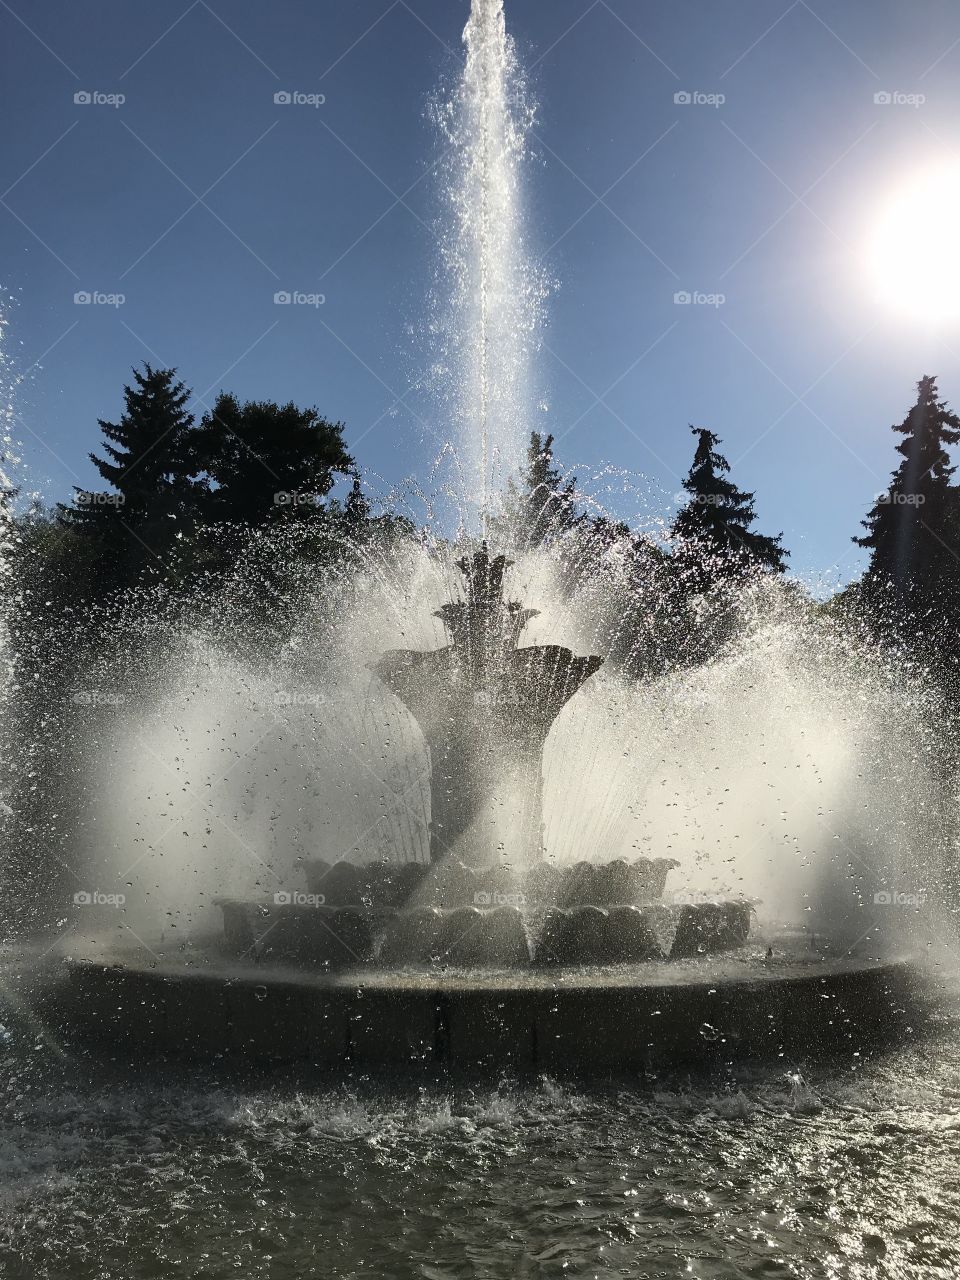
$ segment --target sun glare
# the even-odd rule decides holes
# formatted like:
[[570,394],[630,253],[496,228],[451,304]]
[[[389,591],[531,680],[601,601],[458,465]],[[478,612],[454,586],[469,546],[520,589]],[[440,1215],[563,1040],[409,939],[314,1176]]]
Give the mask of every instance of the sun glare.
[[882,212],[868,245],[868,270],[879,299],[906,316],[935,324],[960,318],[960,238],[957,227],[960,204],[960,166],[920,175],[897,193]]

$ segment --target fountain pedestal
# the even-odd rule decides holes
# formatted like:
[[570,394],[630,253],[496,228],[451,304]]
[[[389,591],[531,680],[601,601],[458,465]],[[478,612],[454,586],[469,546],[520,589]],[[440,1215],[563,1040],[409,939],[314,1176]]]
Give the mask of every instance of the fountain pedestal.
[[577,657],[568,649],[553,645],[518,648],[519,635],[535,612],[503,598],[503,578],[511,562],[501,555],[491,559],[485,543],[480,551],[457,562],[465,582],[464,598],[437,611],[451,638],[450,646],[434,652],[392,651],[381,657],[374,670],[415,716],[428,745],[432,769],[430,851],[432,861],[453,855],[473,868],[503,861],[522,868],[542,855],[542,754],[548,733],[560,710],[604,661],[598,656]]

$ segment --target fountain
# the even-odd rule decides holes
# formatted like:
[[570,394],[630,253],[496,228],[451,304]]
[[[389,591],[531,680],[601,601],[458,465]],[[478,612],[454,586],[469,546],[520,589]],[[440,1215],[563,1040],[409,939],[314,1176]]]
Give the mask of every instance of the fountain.
[[[491,558],[485,544],[480,551],[457,562],[466,586],[465,600],[445,605],[438,613],[450,635],[451,646],[431,654],[400,651],[386,654],[377,665],[378,674],[412,712],[429,746],[432,769],[430,858],[435,861],[454,854],[474,866],[487,865],[499,850],[505,861],[524,866],[542,855],[542,754],[547,735],[559,711],[601,665],[600,657],[575,658],[569,649],[556,646],[517,647],[520,635],[535,611],[503,598],[503,577],[511,562],[502,555]],[[505,795],[516,802],[504,806]]]
[[[916,971],[896,960],[831,942],[822,933],[774,920],[753,944],[756,866],[743,858],[744,893],[699,888],[688,858],[686,888],[665,900],[667,877],[682,866],[666,840],[648,856],[603,858],[594,827],[568,824],[566,858],[551,845],[544,757],[564,749],[581,776],[589,769],[580,730],[600,702],[594,678],[605,660],[558,643],[520,644],[539,611],[509,597],[510,562],[488,539],[498,486],[515,470],[532,411],[532,363],[545,284],[524,249],[521,165],[531,115],[499,0],[472,0],[464,78],[438,114],[454,154],[442,258],[450,286],[438,371],[449,378],[443,401],[457,427],[466,508],[454,554],[461,587],[434,601],[449,643],[439,648],[382,648],[363,654],[371,681],[412,755],[423,748],[429,763],[429,848],[405,839],[375,856],[346,856],[342,842],[312,837],[305,856],[287,860],[306,878],[302,888],[255,892],[222,875],[215,894],[217,923],[175,938],[175,909],[162,930],[137,918],[121,932],[92,917],[46,956],[42,1008],[123,1054],[179,1054],[240,1060],[303,1061],[330,1067],[472,1063],[529,1070],[639,1070],[668,1060],[798,1051],[865,1043],[918,1025]],[[276,875],[265,846],[279,829],[272,802],[256,863]],[[184,830],[186,841],[181,867],[198,874],[197,837]],[[602,720],[593,719],[594,773],[602,772]],[[601,802],[584,790],[574,792],[578,821]],[[355,680],[361,644],[343,643],[344,666]],[[129,847],[115,862],[125,881],[146,855],[128,857]],[[402,609],[399,630],[419,624],[416,598]],[[173,846],[165,811],[153,848]],[[622,696],[619,721],[629,720],[637,693]],[[311,828],[297,799],[296,839]],[[105,820],[96,831],[98,857],[110,828]],[[126,802],[144,818],[136,784]],[[782,881],[785,861],[767,877]],[[842,743],[828,762],[843,762]]]
[[307,859],[305,901],[247,902],[222,898],[227,941],[235,955],[312,963],[328,970],[359,965],[512,966],[631,962],[698,955],[743,945],[750,931],[750,904],[744,901],[662,904],[661,899],[672,858],[618,860],[606,865],[582,861],[561,869],[545,856],[542,815],[542,753],[556,716],[603,663],[598,656],[578,657],[561,645],[517,646],[521,633],[536,611],[504,599],[504,576],[511,564],[504,555],[491,557],[486,543],[456,564],[465,584],[464,597],[437,610],[452,643],[438,652],[390,651],[375,664],[378,675],[414,716],[427,744],[430,762],[430,863],[385,861],[358,866],[346,860]]
[[306,889],[251,899],[220,897],[224,935],[184,943],[98,931],[73,939],[49,1004],[53,1015],[81,1019],[84,1033],[121,1051],[264,1061],[307,1061],[326,1068],[477,1066],[530,1070],[638,1070],[680,1060],[839,1049],[911,1032],[923,1024],[917,972],[898,960],[855,953],[793,927],[765,933],[761,946],[750,944],[753,902],[686,892],[664,902],[665,880],[679,862],[665,857],[558,863],[543,840],[542,752],[556,717],[577,714],[576,698],[603,662],[559,646],[517,644],[534,611],[504,597],[508,559],[483,545],[458,561],[464,596],[437,610],[451,643],[435,651],[393,650],[374,663],[378,678],[410,709],[428,746],[432,769],[429,859],[305,860]]

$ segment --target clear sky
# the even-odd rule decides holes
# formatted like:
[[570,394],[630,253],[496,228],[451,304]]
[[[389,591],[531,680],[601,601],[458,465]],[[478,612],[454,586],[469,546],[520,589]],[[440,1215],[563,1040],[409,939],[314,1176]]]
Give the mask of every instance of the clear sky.
[[[862,561],[849,539],[896,461],[889,424],[904,417],[920,374],[939,374],[942,393],[960,406],[960,319],[931,326],[877,299],[877,273],[863,268],[864,247],[883,207],[937,166],[960,164],[960,9],[953,0],[720,0],[507,0],[507,17],[541,102],[531,194],[536,245],[562,286],[552,301],[542,367],[554,429],[563,462],[591,469],[606,463],[646,474],[666,513],[692,456],[688,421],[718,431],[741,486],[756,490],[763,531],[784,531],[795,571],[853,577]],[[96,480],[85,454],[98,443],[97,417],[116,418],[130,366],[143,359],[175,366],[207,403],[222,387],[249,398],[293,399],[344,421],[358,461],[389,483],[428,468],[434,452],[403,399],[419,373],[414,341],[434,256],[436,138],[423,113],[427,96],[458,64],[467,0],[0,0],[3,113],[0,222],[0,279],[10,297],[6,356],[20,382],[15,404],[28,484],[53,500]],[[324,306],[275,307],[276,290],[323,293]],[[274,104],[278,90],[326,96],[322,107]],[[125,295],[123,306],[74,304],[78,291]],[[674,302],[679,292],[724,296],[722,304]],[[123,103],[73,101],[82,93],[126,96]]]

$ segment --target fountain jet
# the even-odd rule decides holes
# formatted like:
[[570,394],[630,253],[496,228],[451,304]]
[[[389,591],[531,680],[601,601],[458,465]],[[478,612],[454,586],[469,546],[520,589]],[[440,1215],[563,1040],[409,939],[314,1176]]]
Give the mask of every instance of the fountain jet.
[[445,412],[455,426],[467,502],[478,506],[480,527],[485,537],[489,512],[506,476],[515,472],[521,461],[524,434],[534,412],[536,380],[532,360],[540,342],[543,302],[550,287],[528,246],[524,189],[524,170],[534,113],[520,65],[505,25],[503,0],[473,0],[463,36],[466,53],[463,73],[452,93],[434,109],[450,157],[441,167],[445,216],[439,224],[443,304],[434,330]]

